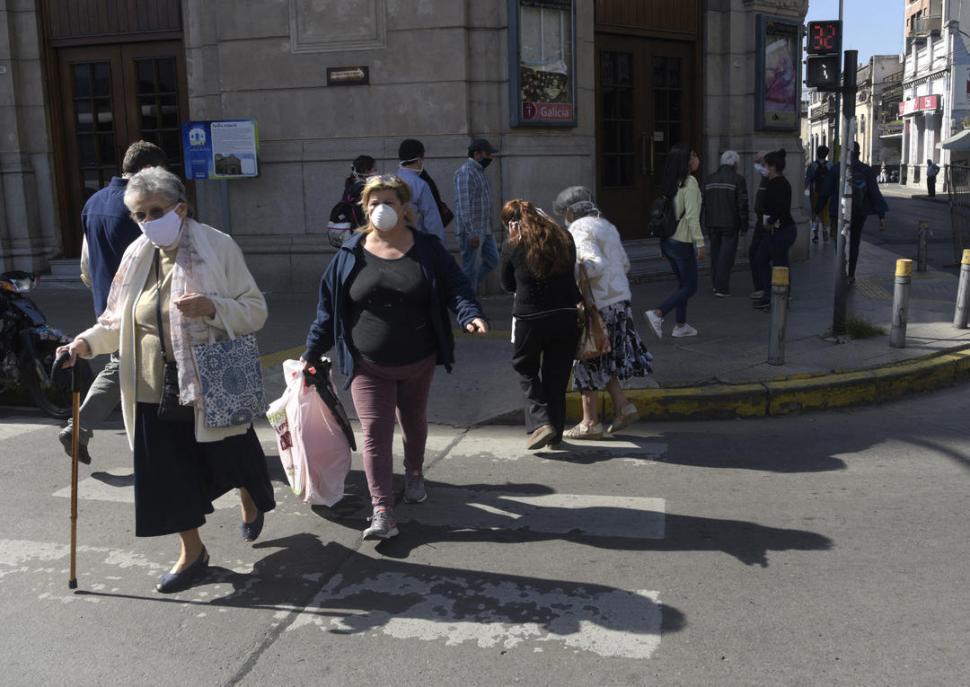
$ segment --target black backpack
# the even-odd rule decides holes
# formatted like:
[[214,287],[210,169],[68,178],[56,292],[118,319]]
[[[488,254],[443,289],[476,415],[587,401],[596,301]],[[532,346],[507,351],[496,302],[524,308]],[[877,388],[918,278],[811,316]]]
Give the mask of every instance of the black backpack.
[[346,188],[340,201],[332,208],[327,228],[329,242],[335,247],[340,247],[346,239],[350,237],[354,230],[366,223],[366,219],[363,215],[363,210],[359,207],[360,191],[364,187],[360,181]]
[[864,165],[860,164],[852,166],[852,214],[857,215],[868,215],[870,210],[870,203],[868,185],[868,170]]
[[650,238],[667,239],[673,236],[683,215],[679,218],[675,216],[674,199],[666,195],[662,195],[653,202],[647,227],[647,233]]

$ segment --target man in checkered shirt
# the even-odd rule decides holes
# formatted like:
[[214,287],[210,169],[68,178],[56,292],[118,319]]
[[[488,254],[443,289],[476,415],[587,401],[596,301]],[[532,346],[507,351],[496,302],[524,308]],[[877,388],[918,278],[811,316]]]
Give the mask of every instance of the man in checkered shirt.
[[456,232],[462,256],[462,268],[473,288],[477,288],[480,283],[499,263],[499,255],[491,224],[491,203],[490,186],[484,171],[492,161],[493,157],[497,152],[486,139],[475,139],[468,148],[468,160],[455,172],[456,196]]

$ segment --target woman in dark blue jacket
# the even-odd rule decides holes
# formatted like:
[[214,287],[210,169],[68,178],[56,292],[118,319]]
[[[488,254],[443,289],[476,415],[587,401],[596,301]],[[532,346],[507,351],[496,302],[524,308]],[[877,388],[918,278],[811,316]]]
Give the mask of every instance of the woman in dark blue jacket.
[[371,523],[363,532],[364,539],[387,539],[399,533],[393,513],[393,441],[395,414],[403,429],[405,452],[405,501],[418,504],[428,498],[422,472],[427,434],[427,400],[436,365],[444,365],[449,372],[454,361],[454,342],[447,309],[455,311],[459,325],[468,332],[483,335],[489,331],[481,307],[463,273],[437,237],[410,229],[410,190],[406,183],[394,176],[373,177],[363,188],[361,203],[369,221],[366,227],[343,243],[322,278],[316,321],[311,325],[303,358],[309,366],[334,347],[337,368],[346,376],[364,434],[363,457],[373,508]]

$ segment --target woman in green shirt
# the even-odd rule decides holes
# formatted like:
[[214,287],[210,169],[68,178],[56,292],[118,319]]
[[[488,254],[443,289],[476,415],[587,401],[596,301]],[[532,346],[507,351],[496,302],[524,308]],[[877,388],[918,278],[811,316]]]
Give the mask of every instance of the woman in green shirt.
[[671,336],[678,337],[696,336],[698,331],[687,323],[687,302],[696,293],[698,280],[698,261],[704,260],[705,244],[700,222],[702,199],[700,188],[692,174],[699,168],[699,157],[687,144],[681,143],[672,147],[667,157],[664,171],[663,194],[674,199],[674,211],[679,220],[676,231],[672,236],[661,241],[661,253],[667,258],[678,281],[678,288],[672,293],[655,309],[646,311],[645,315],[658,339],[663,337],[663,318],[671,311],[675,311],[676,323]]

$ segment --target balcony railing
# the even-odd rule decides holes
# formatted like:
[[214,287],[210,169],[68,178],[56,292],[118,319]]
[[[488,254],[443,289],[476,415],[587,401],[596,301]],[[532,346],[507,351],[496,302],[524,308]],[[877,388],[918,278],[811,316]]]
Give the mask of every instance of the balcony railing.
[[935,32],[939,34],[942,28],[942,16],[935,15],[933,16],[912,17],[911,22],[909,35],[912,37],[925,37]]

